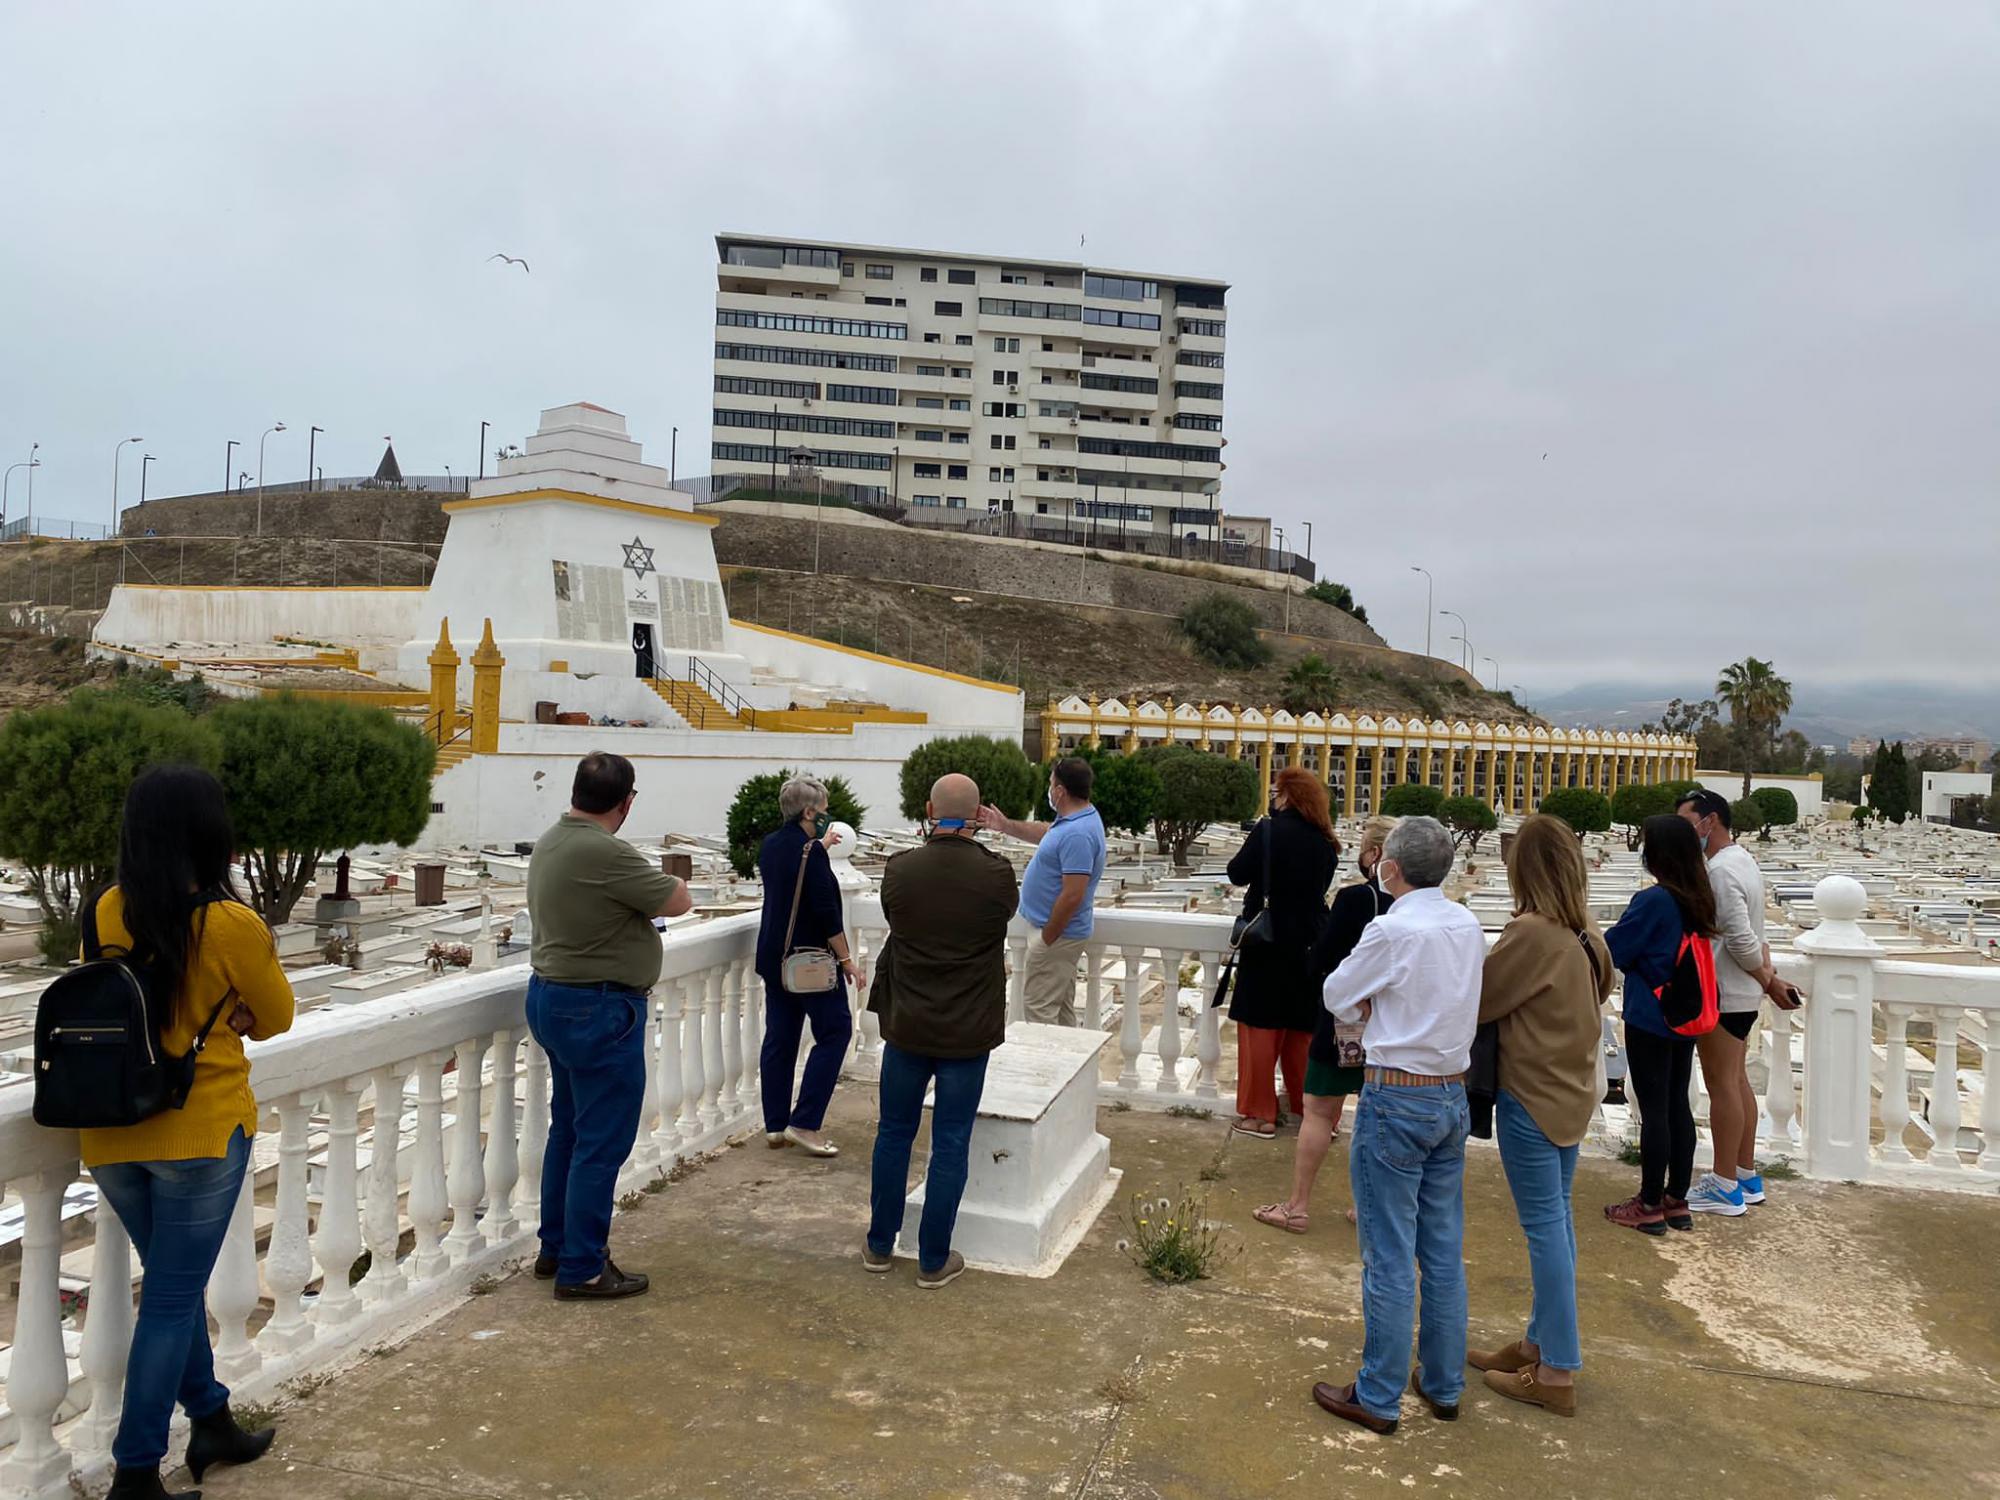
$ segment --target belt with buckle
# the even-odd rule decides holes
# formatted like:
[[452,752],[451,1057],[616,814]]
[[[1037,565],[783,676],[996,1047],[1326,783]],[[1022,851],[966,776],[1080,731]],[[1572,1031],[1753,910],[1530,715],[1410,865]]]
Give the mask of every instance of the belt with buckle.
[[1419,1087],[1440,1086],[1462,1082],[1465,1076],[1463,1072],[1446,1075],[1426,1075],[1407,1072],[1397,1069],[1369,1066],[1364,1069],[1364,1082],[1403,1087]]

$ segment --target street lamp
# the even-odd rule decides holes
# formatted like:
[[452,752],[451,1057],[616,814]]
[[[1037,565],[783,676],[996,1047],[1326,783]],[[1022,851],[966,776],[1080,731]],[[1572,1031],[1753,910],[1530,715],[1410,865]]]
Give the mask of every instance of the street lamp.
[[310,488],[317,489],[317,484],[314,477],[316,466],[316,437],[325,431],[315,425],[309,428],[309,452],[307,481]]
[[1312,541],[1313,523],[1307,521],[1302,523],[1306,534],[1306,559],[1310,562],[1312,554]]
[[1496,659],[1482,655],[1481,660],[1493,667],[1494,675],[1494,692],[1499,691],[1499,664]]
[[7,491],[10,486],[12,473],[17,469],[26,468],[30,470],[30,482],[32,482],[33,469],[39,466],[39,460],[31,458],[8,467],[5,472],[4,479],[0,479],[0,523],[4,523],[7,513]]
[[141,504],[145,504],[147,488],[147,477],[150,464],[157,461],[154,455],[147,454],[142,455]]
[[27,496],[28,516],[33,517],[33,488],[35,471],[40,465],[37,456],[40,443],[36,442],[31,445],[27,484]]
[[678,427],[671,427],[670,441],[670,477],[669,482],[670,488],[674,486],[676,476]]
[[145,441],[140,437],[133,437],[118,441],[114,446],[114,472],[113,503],[111,515],[111,524],[107,536],[115,538],[118,533],[118,516],[119,462],[124,446]]
[[237,440],[229,440],[226,445],[224,494],[228,493],[231,486],[230,475],[233,469],[233,448],[242,444]]
[[484,464],[487,432],[490,425],[489,421],[482,420],[480,424],[480,439],[478,476],[482,481],[484,477]]
[[1426,655],[1431,655],[1431,617],[1434,611],[1434,581],[1428,570],[1416,565],[1411,565],[1411,570],[1423,573],[1427,580],[1427,592]]
[[240,494],[242,489],[248,484],[252,477],[248,471],[239,471],[236,480],[236,492]]
[[257,481],[256,534],[261,536],[261,515],[264,463],[264,450],[265,442],[272,433],[286,431],[285,423],[277,422],[260,436]]
[[1451,617],[1459,622],[1461,629],[1461,636],[1457,638],[1465,645],[1465,652],[1462,656],[1462,663],[1470,654],[1469,629],[1463,616],[1454,611],[1448,610],[1439,610],[1439,614]]

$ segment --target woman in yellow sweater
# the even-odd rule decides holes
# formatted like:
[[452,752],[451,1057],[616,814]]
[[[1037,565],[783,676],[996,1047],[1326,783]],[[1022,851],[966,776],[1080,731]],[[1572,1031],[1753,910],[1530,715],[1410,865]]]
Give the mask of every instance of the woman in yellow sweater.
[[1576,1298],[1576,1246],[1571,1191],[1578,1150],[1599,1097],[1600,1008],[1615,979],[1609,953],[1588,911],[1586,873],[1576,833],[1554,816],[1536,815],[1524,820],[1512,844],[1507,873],[1516,913],[1485,959],[1478,1019],[1498,1024],[1498,1089],[1494,1132],[1529,1253],[1533,1300],[1525,1337],[1495,1351],[1467,1353],[1490,1390],[1568,1417],[1575,1415],[1575,1372],[1582,1365]]
[[[165,1051],[184,1055],[219,1003],[226,1007],[197,1057],[186,1105],[124,1127],[80,1131],[82,1159],[137,1249],[145,1272],[113,1452],[117,1473],[106,1500],[170,1500],[159,1476],[177,1399],[193,1424],[185,1462],[197,1480],[212,1462],[247,1463],[268,1449],[274,1433],[244,1434],[230,1413],[227,1390],[215,1377],[204,1292],[241,1190],[258,1117],[242,1037],[262,1039],[288,1030],[295,1001],[265,923],[236,897],[228,879],[234,841],[221,786],[196,766],[151,767],[136,779],[125,802],[116,883],[97,900],[95,915],[98,943],[108,954],[133,953],[148,964],[173,1006],[159,1037]],[[181,1491],[171,1500],[198,1500],[199,1491]]]

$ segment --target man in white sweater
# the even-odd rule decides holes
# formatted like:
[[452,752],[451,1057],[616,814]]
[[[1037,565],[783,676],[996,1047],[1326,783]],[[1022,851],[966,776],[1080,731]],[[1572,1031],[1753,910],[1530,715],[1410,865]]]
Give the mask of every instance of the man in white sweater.
[[1715,960],[1720,1014],[1718,1026],[1696,1041],[1704,1079],[1710,1098],[1710,1125],[1715,1167],[1689,1190],[1689,1211],[1741,1217],[1750,1205],[1765,1202],[1764,1184],[1755,1162],[1758,1103],[1746,1070],[1747,1043],[1766,996],[1782,1009],[1797,1008],[1793,989],[1776,975],[1764,937],[1765,885],[1756,861],[1734,840],[1730,803],[1717,792],[1703,789],[1688,793],[1677,805],[1677,813],[1692,824],[1703,841],[1709,877],[1716,898],[1718,927]]

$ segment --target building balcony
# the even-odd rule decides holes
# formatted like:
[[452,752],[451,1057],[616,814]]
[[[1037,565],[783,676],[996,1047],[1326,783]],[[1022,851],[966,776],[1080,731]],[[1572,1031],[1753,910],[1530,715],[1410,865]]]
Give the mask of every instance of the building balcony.
[[[1151,413],[1161,404],[1162,398],[1158,393],[1106,390],[1085,386],[1080,379],[1074,398],[1082,406],[1124,412],[1138,412]],[[1089,373],[1104,374],[1123,374],[1126,370],[1122,363],[1107,370],[1103,368]],[[1148,374],[1131,378],[1154,378]],[[1151,370],[1147,365],[1138,368]]]
[[[917,374],[906,371],[892,375],[883,375],[870,383],[891,384],[903,393],[970,397],[975,389],[974,377],[933,376]],[[857,383],[863,383],[863,377],[869,372],[862,372],[854,377]]]
[[796,265],[762,266],[741,266],[719,263],[717,267],[717,286],[721,291],[743,291],[764,283],[782,288],[781,295],[789,295],[790,290],[806,290],[809,296],[818,291],[832,292],[841,288],[842,278],[837,268],[820,268]]
[[1038,369],[1049,370],[1075,371],[1081,369],[1084,356],[1080,349],[1060,349],[1048,351],[1041,350],[1039,338],[1031,351],[1024,342],[1022,353],[1028,364]]
[[1226,344],[1225,337],[1193,334],[1180,335],[1170,326],[1167,332],[1178,340],[1176,347],[1195,352],[1208,352],[1219,353],[1224,352]]
[[1159,346],[1170,328],[1159,330],[1136,329],[1102,325],[1079,325],[1081,330],[1079,336],[1089,344],[1151,350]]
[[1191,415],[1203,415],[1219,417],[1224,416],[1224,406],[1223,401],[1189,397],[1175,397],[1169,394],[1168,403],[1172,411],[1181,412]]

